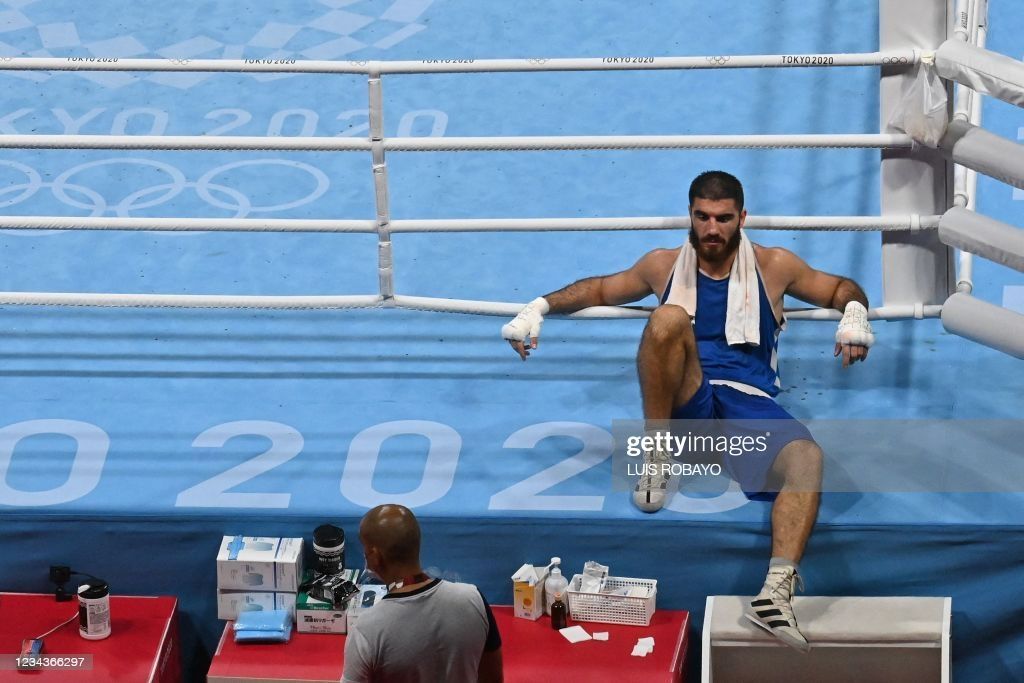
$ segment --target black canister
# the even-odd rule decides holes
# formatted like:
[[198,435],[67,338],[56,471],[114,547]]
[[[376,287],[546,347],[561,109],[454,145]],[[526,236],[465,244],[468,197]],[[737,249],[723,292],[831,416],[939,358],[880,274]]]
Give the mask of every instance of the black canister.
[[345,539],[343,530],[330,524],[324,524],[314,529],[314,550],[316,557],[316,571],[321,574],[336,574],[344,570],[344,553]]

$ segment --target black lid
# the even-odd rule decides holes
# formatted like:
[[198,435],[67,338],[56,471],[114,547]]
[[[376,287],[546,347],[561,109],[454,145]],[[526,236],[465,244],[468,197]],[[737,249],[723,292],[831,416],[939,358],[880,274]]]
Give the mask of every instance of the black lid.
[[317,527],[314,531],[314,543],[319,546],[327,548],[341,545],[344,541],[345,536],[343,530],[330,524],[325,524]]
[[86,581],[80,584],[78,590],[78,596],[88,599],[94,599],[101,598],[109,594],[109,586],[107,582],[101,579],[94,578]]

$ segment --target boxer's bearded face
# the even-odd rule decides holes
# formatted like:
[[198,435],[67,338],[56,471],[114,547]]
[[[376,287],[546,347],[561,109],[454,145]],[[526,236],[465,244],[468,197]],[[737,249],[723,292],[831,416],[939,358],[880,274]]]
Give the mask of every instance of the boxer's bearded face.
[[746,211],[739,209],[734,199],[712,200],[696,197],[689,211],[692,225],[689,235],[689,239],[701,260],[713,265],[725,262],[736,252],[741,240],[740,230],[746,217]]

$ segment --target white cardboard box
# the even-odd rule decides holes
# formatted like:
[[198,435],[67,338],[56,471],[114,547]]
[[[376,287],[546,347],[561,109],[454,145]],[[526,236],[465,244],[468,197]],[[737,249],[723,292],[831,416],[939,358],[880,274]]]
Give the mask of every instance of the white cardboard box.
[[294,538],[224,536],[217,557],[217,587],[221,590],[237,590],[261,592],[297,592],[302,571],[302,554],[303,538]]
[[261,611],[277,609],[287,609],[294,618],[296,593],[217,590],[218,619],[226,620],[236,620],[241,613],[247,611]]
[[302,593],[295,607],[295,623],[297,632],[310,633],[346,634],[348,630],[347,625],[348,621],[346,611],[342,609],[335,609],[331,603],[319,600]]
[[950,647],[951,597],[838,597],[796,596],[792,605],[801,630],[811,645],[810,653],[803,654],[789,648],[743,617],[747,596],[708,596],[705,610],[702,645],[702,682],[707,683],[742,683],[746,681],[812,681],[819,683],[838,681],[884,681],[888,683],[949,683],[951,668]]
[[[297,632],[317,633],[346,634],[348,630],[347,607],[342,609],[336,609],[332,603],[314,598],[304,591],[300,591],[296,597],[294,615]],[[359,577],[360,571],[356,569],[345,569],[342,573],[345,579],[355,583]],[[312,571],[307,570],[306,581],[312,577]],[[353,601],[362,595],[357,594]]]
[[513,598],[514,616],[536,621],[545,613],[544,598],[544,582],[547,577],[548,570],[546,566],[537,567],[529,564],[525,564],[512,576],[513,586]]

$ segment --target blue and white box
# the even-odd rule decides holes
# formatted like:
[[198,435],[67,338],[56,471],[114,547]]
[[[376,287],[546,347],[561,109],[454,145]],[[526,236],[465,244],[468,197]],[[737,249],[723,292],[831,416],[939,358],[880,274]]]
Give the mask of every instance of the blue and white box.
[[222,590],[237,590],[257,592],[278,592],[297,593],[302,573],[302,558],[303,538],[294,538],[225,536],[222,541],[217,558],[217,589]]

